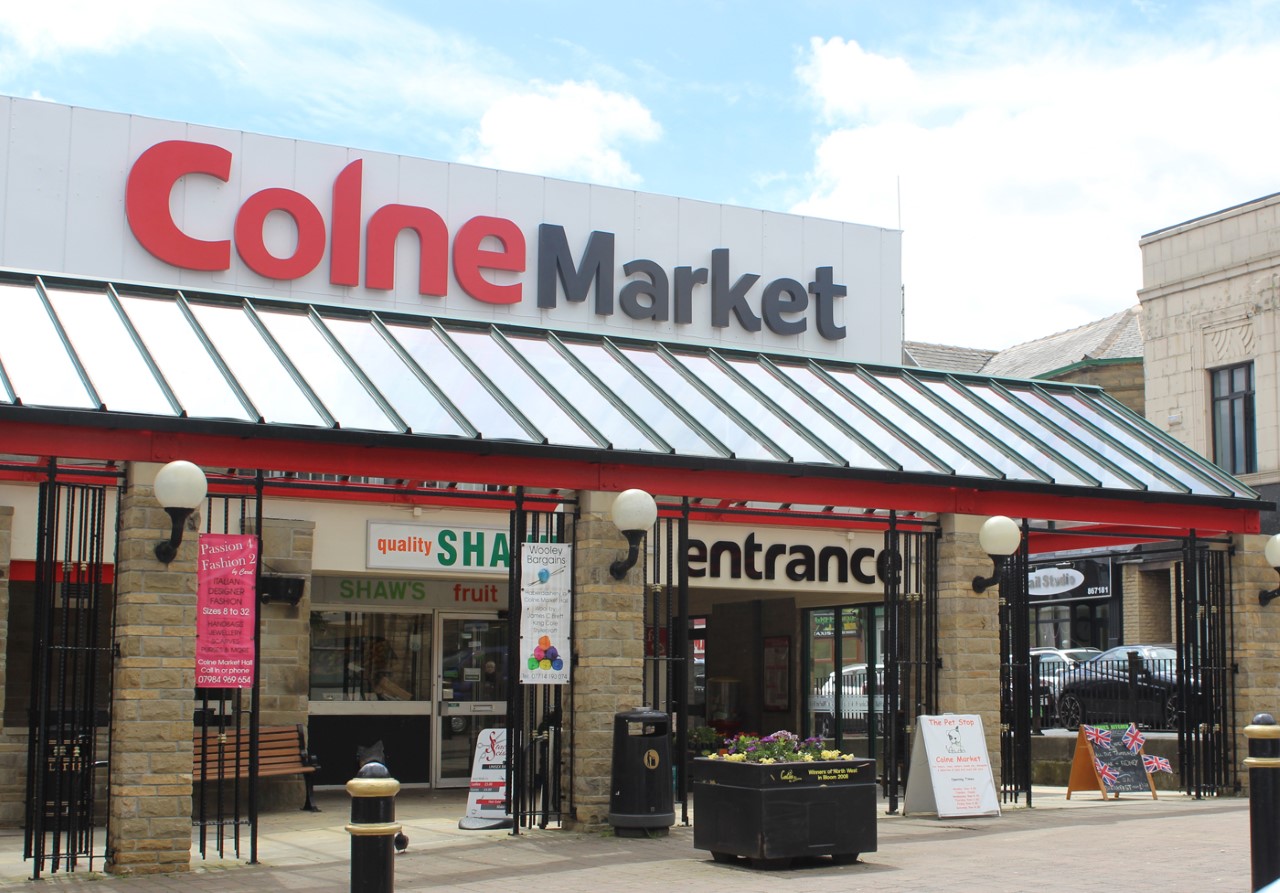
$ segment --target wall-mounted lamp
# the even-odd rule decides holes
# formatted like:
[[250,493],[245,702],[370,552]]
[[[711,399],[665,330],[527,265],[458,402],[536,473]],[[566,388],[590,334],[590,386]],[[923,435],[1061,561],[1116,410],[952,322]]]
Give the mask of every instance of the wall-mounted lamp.
[[164,465],[156,475],[154,487],[155,498],[169,515],[172,522],[170,539],[155,546],[155,556],[161,563],[168,564],[173,560],[182,541],[183,531],[187,518],[202,504],[207,493],[207,480],[203,471],[193,463],[183,460],[177,460]]
[[[1280,533],[1269,538],[1264,548],[1264,554],[1268,564],[1280,574]],[[1265,606],[1280,595],[1280,588],[1272,590],[1264,590],[1259,593],[1259,605]]]
[[1021,532],[1016,522],[1005,516],[992,516],[985,521],[979,531],[979,545],[992,559],[994,566],[993,574],[986,578],[977,575],[973,580],[972,585],[974,591],[980,593],[999,583],[1002,567],[1009,557],[1017,550],[1021,540]]
[[654,525],[657,517],[657,507],[654,499],[648,492],[638,489],[629,489],[618,494],[613,503],[611,511],[612,520],[628,541],[629,549],[626,558],[617,560],[610,565],[610,573],[616,580],[622,580],[638,560],[640,545],[649,529]]

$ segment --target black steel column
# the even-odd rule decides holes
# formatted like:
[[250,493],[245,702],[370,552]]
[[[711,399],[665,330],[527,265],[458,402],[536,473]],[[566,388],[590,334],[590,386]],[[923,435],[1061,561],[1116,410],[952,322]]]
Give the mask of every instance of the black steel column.
[[350,893],[392,893],[394,882],[394,838],[401,830],[401,825],[394,821],[394,799],[400,788],[400,783],[390,775],[386,766],[375,761],[362,766],[355,777],[347,782],[346,789],[352,798],[351,820],[345,828],[351,835]]
[[1252,882],[1251,890],[1258,891],[1280,877],[1280,726],[1271,714],[1262,713],[1255,716],[1251,724],[1243,731],[1248,741],[1248,756],[1244,762],[1249,771],[1250,825]]

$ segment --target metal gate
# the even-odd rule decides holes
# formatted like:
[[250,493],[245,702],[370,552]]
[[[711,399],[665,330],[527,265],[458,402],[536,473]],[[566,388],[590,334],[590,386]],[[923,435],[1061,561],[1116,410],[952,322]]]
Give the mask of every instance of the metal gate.
[[[891,513],[889,527],[885,532],[884,557],[878,569],[884,585],[885,644],[883,658],[885,685],[884,707],[881,719],[881,752],[884,756],[882,782],[890,814],[896,813],[900,792],[904,793],[910,761],[911,738],[919,716],[935,714],[938,701],[938,657],[937,534],[930,530],[900,531],[895,513]],[[868,673],[868,679],[874,687],[875,674]]]
[[[868,715],[868,744],[871,758],[881,757],[883,789],[891,812],[896,811],[908,770],[910,738],[918,716],[935,712],[938,698],[937,586],[937,532],[913,522],[905,531],[895,512],[891,513],[884,534],[884,548],[876,569],[884,586],[884,605],[847,607],[832,610],[865,612],[863,629],[876,629],[872,616],[878,613],[884,625],[884,646],[882,654],[873,645],[868,655],[870,663],[883,665],[883,692],[879,673],[867,672],[868,703],[882,706]],[[680,557],[687,554],[690,503],[684,499],[678,513],[668,508],[650,533],[653,561],[645,567],[644,612],[645,637],[644,702],[674,717],[672,746],[677,755],[687,754],[692,670],[687,565]],[[686,760],[676,756],[676,798],[681,806],[681,821],[687,823],[689,786]],[[842,723],[834,723],[837,746],[843,741]],[[719,507],[716,513],[730,515],[735,513]],[[836,715],[841,716],[838,685]],[[839,619],[832,628],[842,628]]]
[[1229,552],[1210,548],[1206,541],[1196,539],[1194,530],[1184,543],[1183,558],[1175,570],[1176,600],[1178,750],[1182,790],[1198,799],[1204,796],[1239,793],[1234,728],[1234,637]]
[[645,556],[643,618],[645,639],[642,703],[675,718],[672,733],[674,799],[680,803],[682,824],[689,824],[689,765],[683,757],[688,751],[690,676],[688,593],[687,565],[677,557],[687,554],[689,500],[684,498],[678,513],[658,518],[651,533],[653,562]]
[[[565,811],[565,743],[562,733],[566,725],[564,685],[520,684],[520,664],[530,658],[521,651],[522,587],[527,581],[522,579],[522,561],[519,549],[513,549],[510,562],[509,591],[508,730],[507,790],[514,835],[522,828],[546,828],[549,823],[562,824]],[[543,542],[566,543],[567,519],[563,512],[526,510],[524,490],[517,489],[516,510],[511,513],[510,542],[516,544]]]
[[[239,856],[246,836],[250,863],[258,862],[258,756],[261,623],[260,600],[254,599],[254,653],[258,656],[251,688],[196,688],[194,693],[193,740],[204,743],[196,750],[202,765],[193,784],[192,826],[197,829],[197,843],[201,858]],[[238,534],[259,532],[262,527],[261,497],[263,481],[259,471],[251,495],[210,495],[206,502],[203,532]],[[255,574],[255,593],[261,590],[261,559]],[[239,743],[248,740],[247,750]]]
[[[1240,787],[1236,770],[1236,746],[1233,732],[1235,663],[1230,551],[1225,541],[1200,539],[1193,532],[1182,540],[1149,541],[1130,555],[1158,562],[1173,560],[1172,583],[1174,607],[1173,630],[1177,653],[1175,694],[1172,711],[1175,715],[1181,790],[1195,797],[1239,793]],[[1024,521],[1022,547],[1003,566],[1000,579],[1001,709],[1001,792],[1004,802],[1016,802],[1025,795],[1027,807],[1032,805],[1032,737],[1049,717],[1043,716],[1044,684],[1030,659],[1030,618],[1028,584],[1028,529]]]
[[33,860],[33,879],[40,879],[42,872],[75,871],[84,859],[92,872],[95,860],[105,860],[105,826],[99,843],[94,829],[100,807],[104,816],[106,803],[98,804],[99,770],[107,766],[112,669],[111,591],[104,572],[108,495],[108,486],[57,483],[51,466],[48,481],[39,485],[31,680],[24,845],[24,858]]
[[1031,745],[1033,706],[1041,699],[1032,689],[1028,571],[1029,562],[1027,524],[1024,519],[1019,549],[1002,562],[999,577],[1000,659],[1000,685],[1001,801],[1016,803],[1025,795],[1026,806],[1032,807],[1032,760]]

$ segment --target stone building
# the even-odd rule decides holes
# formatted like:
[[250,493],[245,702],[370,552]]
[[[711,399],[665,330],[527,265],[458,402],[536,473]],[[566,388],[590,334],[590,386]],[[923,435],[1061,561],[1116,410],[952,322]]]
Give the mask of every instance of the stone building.
[[[7,128],[0,263],[0,754],[0,819],[60,833],[46,782],[70,779],[107,832],[88,848],[117,873],[182,870],[191,864],[192,828],[208,810],[196,743],[228,738],[244,713],[265,727],[303,726],[321,784],[341,784],[364,748],[380,740],[396,776],[408,784],[465,787],[480,734],[498,725],[521,754],[555,729],[566,789],[560,820],[576,827],[602,827],[609,809],[611,728],[616,711],[669,701],[670,681],[705,658],[705,715],[729,730],[815,729],[821,685],[852,662],[918,670],[881,760],[900,760],[911,720],[923,710],[978,715],[1001,779],[1002,674],[1015,664],[1025,684],[1025,654],[1002,650],[1005,604],[1021,597],[1018,577],[992,573],[978,533],[989,516],[1019,518],[1026,557],[1095,543],[1180,541],[1195,568],[1232,548],[1232,578],[1214,577],[1214,597],[1236,600],[1267,578],[1257,520],[1267,501],[1094,386],[890,366],[902,355],[899,232],[18,100],[0,100]],[[610,516],[616,494],[635,487],[656,496],[659,517],[632,567],[619,566],[629,544]],[[187,519],[156,479],[177,460],[198,466],[209,489]],[[1121,320],[1055,368],[1067,376],[1111,370]],[[262,785],[261,806],[297,805],[304,783],[296,776]],[[538,584],[565,597],[526,614]],[[1224,788],[1238,788],[1236,769],[1219,759]],[[541,549],[564,563],[525,566]],[[672,625],[672,618],[704,621],[698,632]]]

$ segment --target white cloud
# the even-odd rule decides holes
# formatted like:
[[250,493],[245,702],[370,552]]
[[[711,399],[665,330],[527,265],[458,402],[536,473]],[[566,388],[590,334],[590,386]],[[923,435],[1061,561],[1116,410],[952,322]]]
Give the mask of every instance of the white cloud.
[[867,51],[855,42],[837,39],[815,42],[800,75],[828,124],[816,150],[812,192],[796,211],[894,228],[903,226],[907,338],[995,348],[1079,325],[1136,303],[1141,280],[1138,240],[1141,234],[1277,190],[1272,147],[1280,136],[1280,120],[1266,111],[1280,104],[1280,81],[1273,66],[1280,45],[1166,48],[1132,44],[1123,54],[1107,55],[1082,42],[1073,50],[1044,46],[1038,52],[971,54],[965,63],[925,66]]
[[625,141],[653,141],[661,135],[661,129],[644,106],[634,98],[604,90],[592,83],[567,82],[553,85],[536,85],[534,90],[502,96],[488,107],[474,136],[477,146],[462,160],[501,169],[586,180],[593,183],[627,187],[639,185],[640,179],[615,146]]
[[[314,139],[334,133],[343,145],[359,145],[357,133],[381,134],[388,145],[435,147],[435,154],[515,169],[621,185],[634,185],[640,180],[621,152],[628,143],[657,139],[661,131],[647,108],[632,96],[573,81],[545,84],[523,78],[516,64],[497,49],[476,39],[437,29],[380,4],[326,0],[277,0],[255,3],[143,0],[122,3],[52,0],[46,4],[0,3],[0,77],[42,66],[101,63],[104,56],[126,67],[140,58],[165,60],[178,68],[174,84],[156,83],[157,92],[181,99],[179,83],[215,85],[221,98],[240,107],[227,115],[236,127]],[[199,123],[214,123],[212,106],[191,95],[185,100],[197,109],[186,117]],[[120,97],[131,105],[123,111],[139,112],[137,97]],[[76,101],[53,91],[48,91],[57,101]]]

